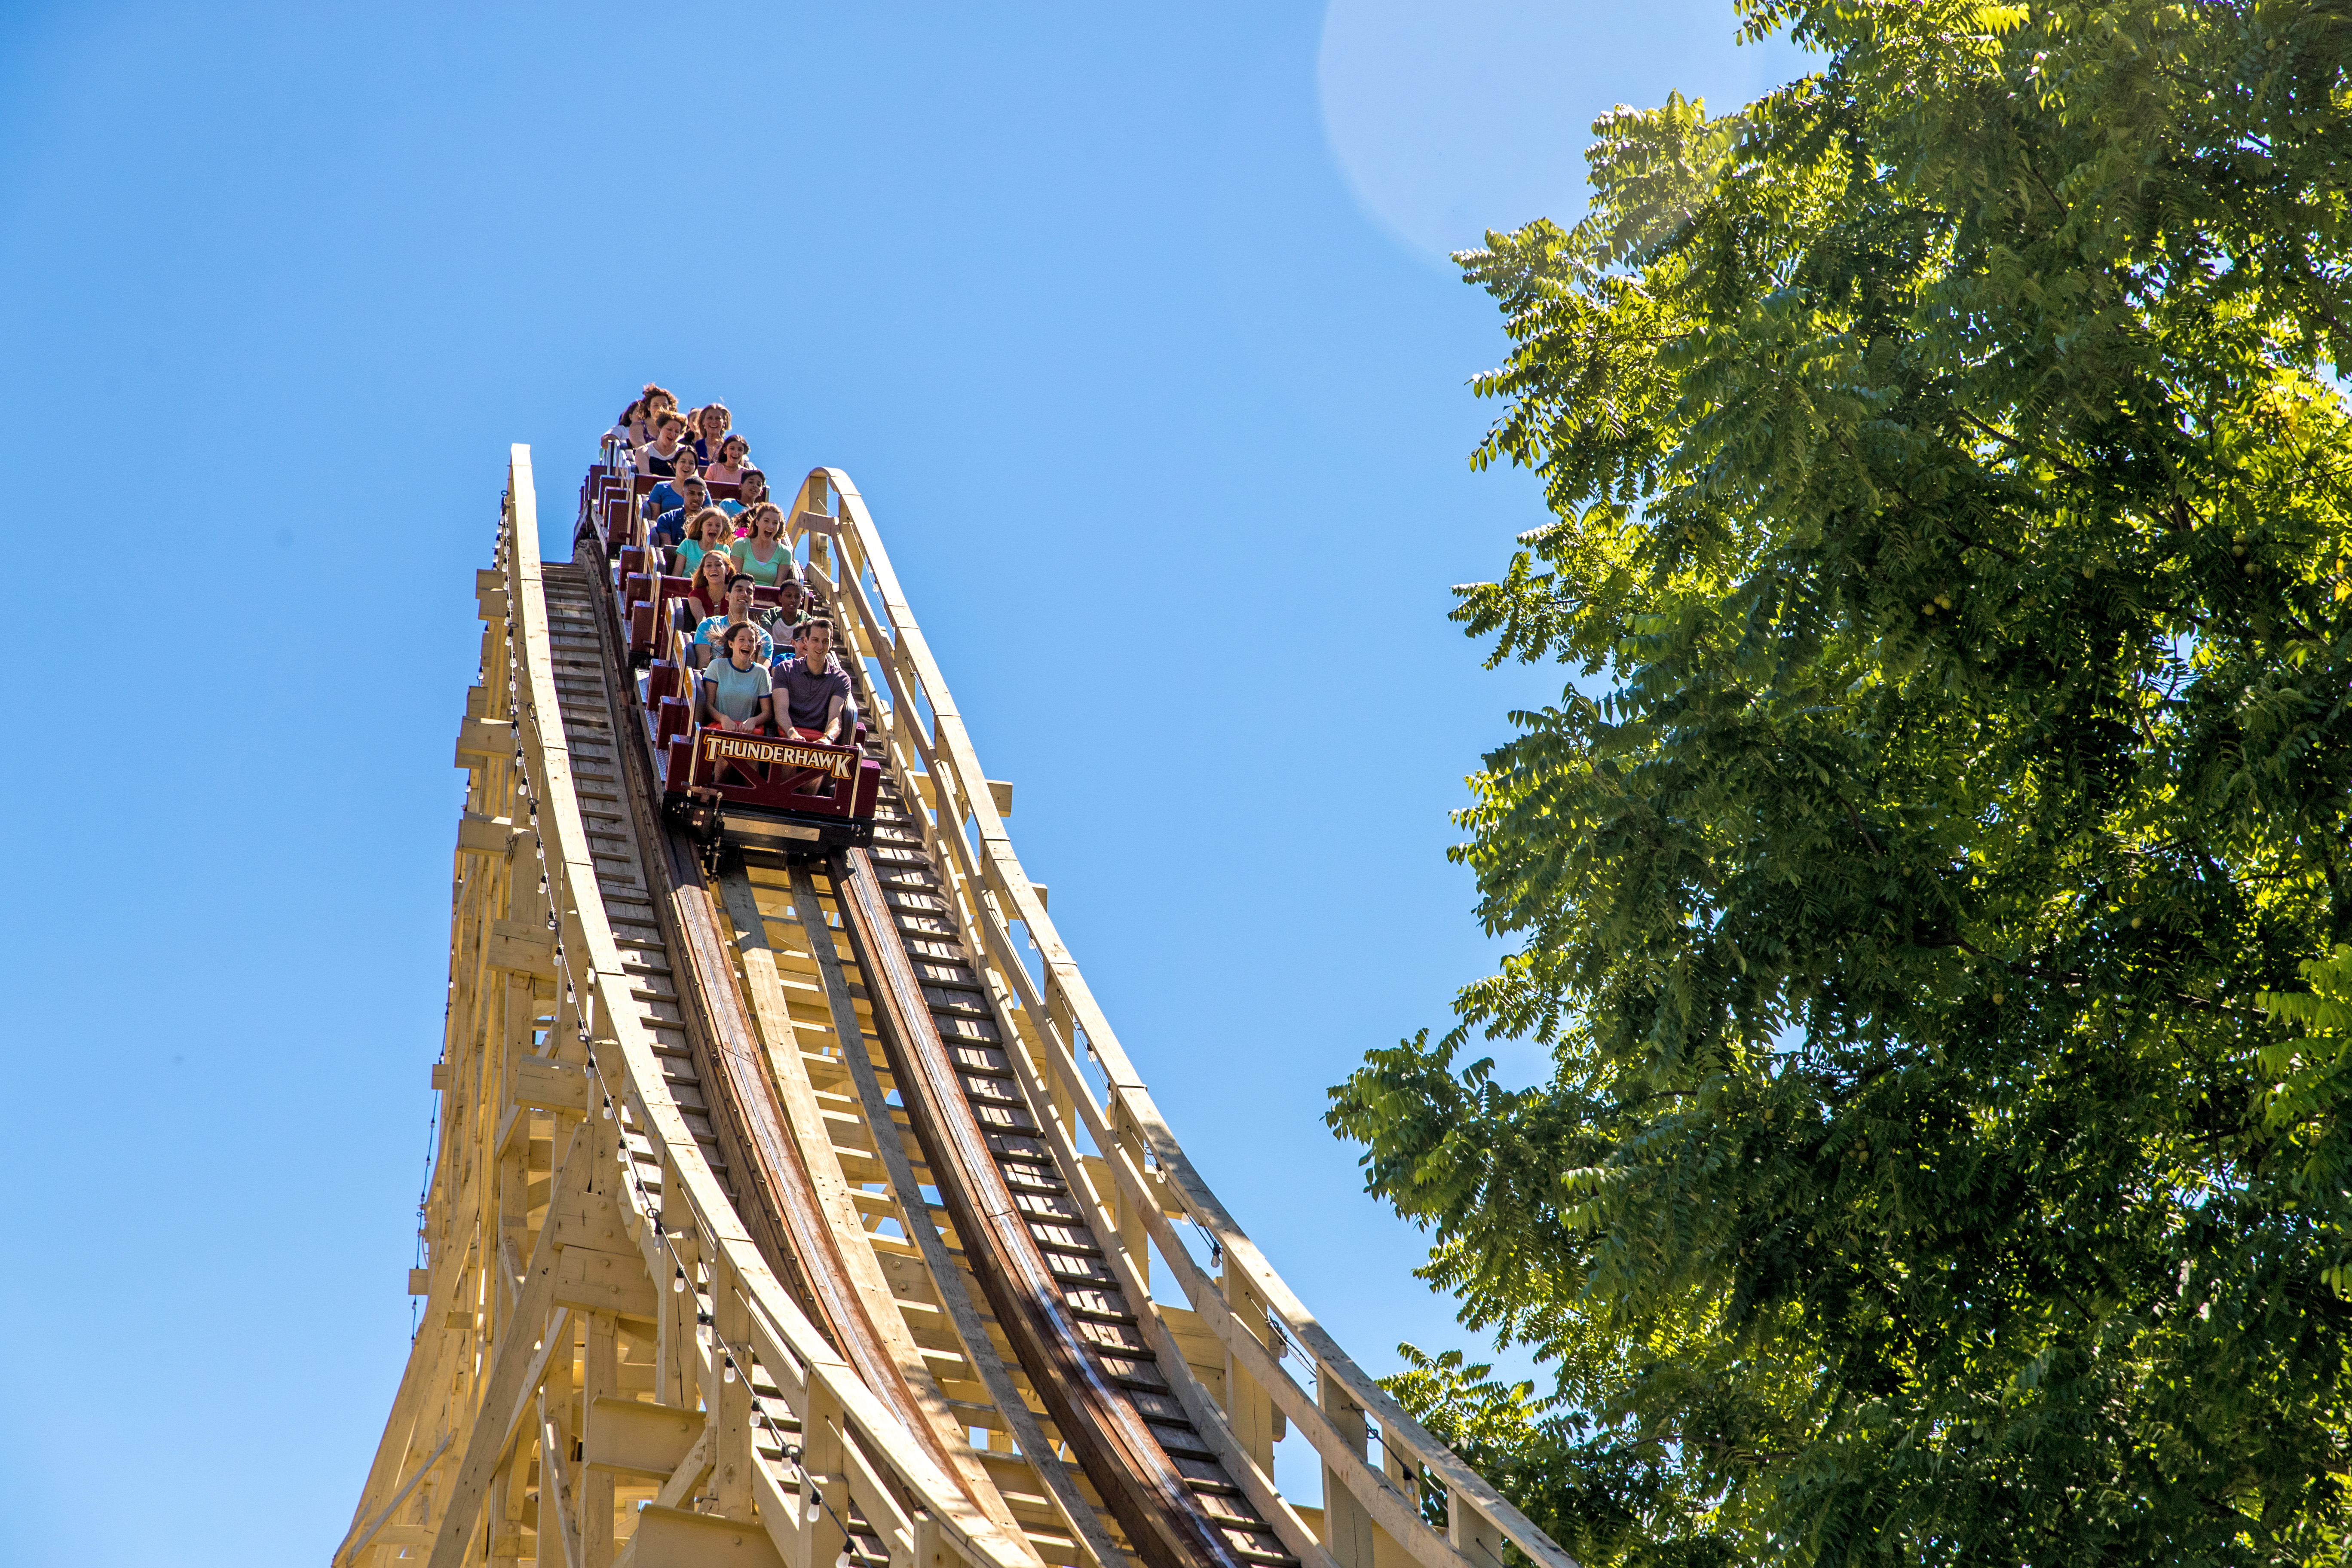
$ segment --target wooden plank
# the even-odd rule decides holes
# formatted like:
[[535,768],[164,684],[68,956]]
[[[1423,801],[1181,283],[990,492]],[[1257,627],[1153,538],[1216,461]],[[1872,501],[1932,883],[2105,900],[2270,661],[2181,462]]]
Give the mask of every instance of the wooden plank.
[[551,981],[557,979],[553,934],[541,926],[535,929],[525,927],[519,931],[499,929],[521,926],[522,922],[500,921],[494,927],[484,946],[487,966],[496,971]]
[[700,1480],[710,1468],[715,1448],[715,1439],[705,1418],[700,1431],[653,1501],[653,1507],[674,1508],[697,1492]]
[[514,747],[513,728],[509,721],[482,717],[468,717],[461,721],[456,745],[456,765],[462,768],[479,765],[488,761],[510,759]]
[[[614,1477],[609,1470],[588,1470],[578,1480],[581,1550],[583,1568],[612,1568],[614,1541]],[[587,1413],[602,1403],[629,1403],[618,1400],[618,1321],[609,1313],[592,1313],[587,1321],[582,1381],[583,1423],[582,1434],[583,1444],[592,1428],[585,1419]]]
[[650,1504],[638,1512],[635,1532],[631,1539],[630,1560],[634,1568],[785,1568],[785,1559],[761,1525]]
[[547,1058],[526,1056],[518,1058],[509,1068],[507,1083],[507,1098],[513,1103],[542,1110],[566,1110],[583,1115],[590,1111],[588,1075],[582,1067]]
[[641,1254],[606,1252],[582,1246],[564,1246],[558,1258],[551,1300],[558,1304],[593,1312],[611,1313],[651,1324],[659,1308],[658,1299]]
[[345,1552],[339,1554],[342,1562],[353,1562],[383,1531],[386,1522],[433,1467],[454,1438],[454,1433],[444,1436],[438,1445],[379,1514],[373,1522]]
[[583,1439],[583,1463],[588,1468],[667,1480],[686,1460],[709,1424],[700,1412],[617,1397],[598,1397],[588,1402]]
[[538,1519],[541,1562],[547,1560],[546,1543],[551,1539],[560,1544],[564,1568],[585,1568],[580,1542],[572,1517],[575,1497],[563,1429],[555,1420],[543,1414],[540,1424],[541,1479]]
[[[1010,782],[986,779],[985,784],[989,795],[1000,816],[1009,816],[1013,811],[1013,786]],[[936,810],[938,806],[935,782],[929,773],[916,773],[909,775],[916,787],[917,793],[924,807]]]
[[469,811],[461,817],[457,843],[458,851],[505,856],[516,836],[510,820]]

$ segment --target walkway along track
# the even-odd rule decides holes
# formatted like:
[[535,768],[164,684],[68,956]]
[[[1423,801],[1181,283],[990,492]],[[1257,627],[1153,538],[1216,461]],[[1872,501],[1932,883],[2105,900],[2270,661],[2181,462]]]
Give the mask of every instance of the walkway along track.
[[[585,530],[576,564],[541,564],[529,451],[514,447],[495,570],[478,574],[484,661],[457,742],[469,785],[457,861],[441,1142],[425,1218],[431,1266],[411,1272],[423,1323],[338,1563],[524,1562],[586,1568],[706,1563],[1102,1568],[1497,1568],[1507,1542],[1543,1568],[1573,1563],[1407,1416],[1323,1332],[1192,1170],[1098,1011],[1003,833],[1011,790],[985,779],[860,498],[837,470],[812,472],[795,499],[792,524],[857,679],[886,780],[874,845],[817,860],[753,837],[707,868],[650,807],[642,689],[622,657],[601,544]],[[1286,1421],[1322,1456],[1326,1507],[1295,1510],[1271,1486],[1272,1447]],[[1192,1309],[1151,1299],[1151,1242]],[[1421,1521],[1429,1481],[1446,1496],[1443,1533]],[[1177,1220],[1209,1238],[1213,1274],[1186,1249]]]

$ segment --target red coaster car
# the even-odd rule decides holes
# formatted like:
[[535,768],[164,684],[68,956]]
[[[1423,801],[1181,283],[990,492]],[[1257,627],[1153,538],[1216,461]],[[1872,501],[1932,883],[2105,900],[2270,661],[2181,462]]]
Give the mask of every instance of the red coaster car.
[[853,746],[837,746],[688,723],[686,700],[668,697],[660,701],[656,719],[656,740],[666,809],[706,844],[715,843],[721,828],[733,840],[784,850],[870,844],[882,765]]

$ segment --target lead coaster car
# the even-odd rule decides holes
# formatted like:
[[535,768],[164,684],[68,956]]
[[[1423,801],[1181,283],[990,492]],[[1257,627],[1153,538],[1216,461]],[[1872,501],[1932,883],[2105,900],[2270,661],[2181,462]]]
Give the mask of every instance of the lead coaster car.
[[656,751],[661,767],[664,814],[691,832],[707,855],[715,854],[723,836],[741,845],[792,854],[820,853],[836,847],[871,845],[882,765],[853,745],[832,745],[692,724],[683,699],[663,698],[656,717]]

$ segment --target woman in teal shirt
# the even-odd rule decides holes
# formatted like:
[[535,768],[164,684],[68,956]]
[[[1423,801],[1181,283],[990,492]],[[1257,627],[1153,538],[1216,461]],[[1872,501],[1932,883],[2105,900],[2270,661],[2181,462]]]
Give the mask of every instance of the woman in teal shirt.
[[700,698],[698,717],[703,723],[724,729],[765,732],[772,710],[772,679],[767,666],[757,658],[761,633],[755,626],[745,624],[736,626],[726,640],[725,658],[715,660],[697,681]]

